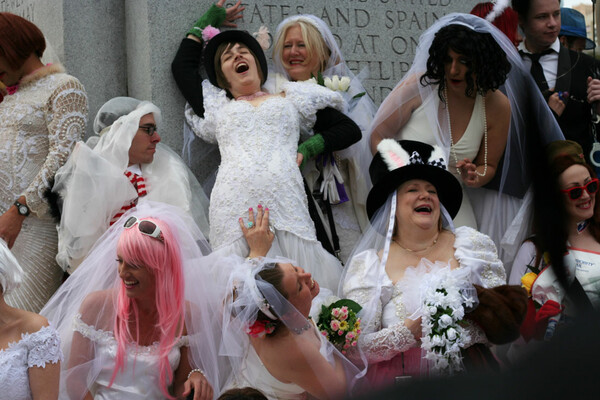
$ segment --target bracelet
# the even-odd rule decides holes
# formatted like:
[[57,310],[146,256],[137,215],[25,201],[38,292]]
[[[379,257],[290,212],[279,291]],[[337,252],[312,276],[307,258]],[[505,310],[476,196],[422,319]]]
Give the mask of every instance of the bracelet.
[[190,371],[187,377],[187,380],[189,380],[191,375],[196,372],[199,372],[205,379],[206,377],[204,371],[200,369],[196,368]]

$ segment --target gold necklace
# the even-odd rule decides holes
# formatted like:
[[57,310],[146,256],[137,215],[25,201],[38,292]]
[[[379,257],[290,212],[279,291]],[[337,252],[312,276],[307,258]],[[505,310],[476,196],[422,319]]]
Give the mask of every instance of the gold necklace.
[[417,250],[410,249],[402,245],[397,241],[394,239],[391,240],[403,249],[409,252],[416,253],[422,252],[430,249],[436,245],[439,237],[439,231],[432,243],[432,244],[423,249]]

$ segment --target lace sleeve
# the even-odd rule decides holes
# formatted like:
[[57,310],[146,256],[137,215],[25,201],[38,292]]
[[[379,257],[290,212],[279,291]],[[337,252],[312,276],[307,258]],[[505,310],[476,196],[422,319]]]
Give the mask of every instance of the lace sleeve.
[[207,142],[217,144],[216,129],[217,131],[217,118],[219,114],[223,109],[228,101],[225,90],[215,87],[206,80],[202,81],[202,87],[204,102],[204,116],[198,116],[194,111],[190,104],[186,104],[185,113],[185,117],[193,132],[199,137]]
[[465,324],[462,327],[468,332],[470,340],[466,342],[465,348],[472,346],[479,343],[483,344],[490,345],[490,343],[482,328],[478,326],[475,322],[464,319]]
[[44,192],[48,187],[56,172],[67,160],[76,142],[82,139],[85,131],[88,109],[87,98],[84,88],[75,78],[70,77],[67,81],[58,87],[48,99],[46,121],[48,130],[49,150],[45,161],[40,171],[23,194],[30,209],[38,216],[47,216],[49,211],[44,196]]
[[390,359],[399,353],[415,346],[416,342],[412,334],[402,321],[387,328],[382,328],[382,307],[390,301],[399,301],[399,297],[391,299],[391,287],[385,283],[378,282],[378,264],[379,258],[374,250],[368,250],[356,255],[348,266],[343,286],[343,296],[355,301],[364,308],[361,312],[362,328],[363,332],[359,338],[359,343],[369,363],[373,363]]
[[315,124],[317,111],[329,107],[336,109],[343,112],[345,104],[341,94],[311,82],[287,82],[283,86],[286,96],[294,105],[300,115],[300,124],[301,128],[308,131],[312,129]]
[[388,360],[400,353],[408,350],[416,346],[416,340],[408,328],[401,322],[390,327],[382,329],[376,332],[363,334],[359,339],[359,344],[364,352],[369,363],[375,363]]
[[63,360],[63,356],[60,345],[60,339],[57,331],[51,326],[44,326],[39,331],[32,334],[26,339],[29,351],[27,364],[28,368],[35,367],[39,367],[44,368],[47,363],[55,364]]

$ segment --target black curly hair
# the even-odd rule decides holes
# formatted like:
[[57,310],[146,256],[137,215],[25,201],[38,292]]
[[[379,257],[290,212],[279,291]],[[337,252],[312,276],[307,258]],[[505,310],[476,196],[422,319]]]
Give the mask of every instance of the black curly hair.
[[441,29],[436,33],[429,51],[429,57],[427,61],[427,69],[420,79],[422,85],[426,86],[432,84],[439,84],[438,93],[441,100],[445,102],[443,94],[446,86],[445,75],[445,65],[448,59],[448,51],[452,50],[468,59],[467,65],[468,69],[465,78],[467,86],[465,92],[466,96],[472,97],[476,92],[483,95],[488,91],[498,89],[505,81],[511,67],[504,52],[489,33],[477,32],[463,25],[451,24]]

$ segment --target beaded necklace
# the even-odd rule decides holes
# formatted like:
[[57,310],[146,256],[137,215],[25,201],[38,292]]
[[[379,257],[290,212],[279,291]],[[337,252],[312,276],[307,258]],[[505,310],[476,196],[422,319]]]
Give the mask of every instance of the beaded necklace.
[[[488,146],[488,140],[487,121],[485,103],[485,96],[482,96],[483,115],[484,125],[484,170],[482,174],[476,171],[477,175],[482,177],[487,174]],[[455,167],[458,163],[458,158],[456,153],[455,144],[453,140],[448,100],[447,92],[447,88],[445,85],[444,90],[444,96],[446,113],[448,126],[448,130],[450,137],[450,152],[452,153],[455,163]],[[456,166],[457,173],[461,175],[460,169]]]

